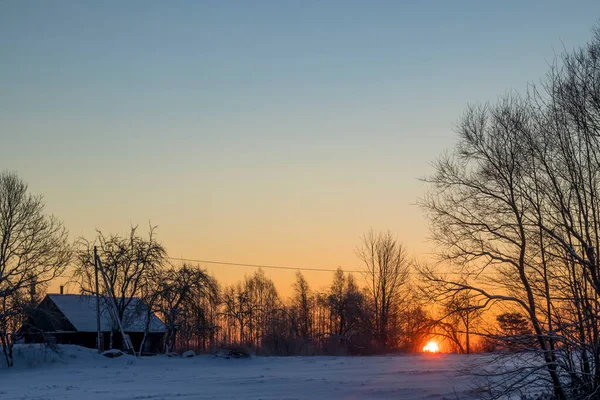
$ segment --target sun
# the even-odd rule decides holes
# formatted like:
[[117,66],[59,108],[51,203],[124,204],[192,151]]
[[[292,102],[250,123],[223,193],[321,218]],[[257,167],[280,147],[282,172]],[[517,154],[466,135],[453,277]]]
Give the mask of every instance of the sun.
[[439,348],[438,344],[434,341],[430,341],[422,348],[423,352],[426,352],[435,353],[439,352]]

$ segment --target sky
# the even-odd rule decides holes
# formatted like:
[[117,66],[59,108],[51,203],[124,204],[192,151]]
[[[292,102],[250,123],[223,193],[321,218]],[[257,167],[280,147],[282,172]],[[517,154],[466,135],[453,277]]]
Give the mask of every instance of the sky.
[[[367,230],[392,230],[414,258],[431,259],[436,249],[428,239],[427,221],[415,203],[427,188],[419,179],[432,173],[431,162],[456,142],[453,127],[468,103],[494,101],[509,90],[521,91],[544,76],[557,53],[586,43],[600,16],[599,1],[267,1],[5,1],[0,1],[0,170],[16,171],[28,184],[31,192],[44,195],[47,211],[62,220],[73,238],[94,236],[94,230],[125,234],[131,225],[158,225],[158,237],[172,257],[295,267],[361,269],[354,250]],[[248,267],[204,265],[227,285],[254,271]],[[289,292],[295,271],[265,270],[283,293]],[[315,288],[329,284],[332,273],[308,271],[306,276]]]

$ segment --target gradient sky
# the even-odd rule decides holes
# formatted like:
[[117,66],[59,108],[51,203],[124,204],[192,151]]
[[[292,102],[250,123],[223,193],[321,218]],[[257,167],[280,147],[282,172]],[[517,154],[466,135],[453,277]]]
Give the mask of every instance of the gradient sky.
[[[510,89],[521,90],[544,75],[556,52],[586,43],[600,15],[600,2],[596,1],[155,1],[15,1],[0,1],[0,170],[14,170],[29,183],[31,191],[45,196],[48,211],[62,219],[73,237],[93,235],[94,229],[125,233],[131,224],[157,224],[159,237],[171,256],[225,261],[311,267],[356,269],[359,265],[354,253],[360,235],[371,228],[394,231],[414,256],[427,258],[432,250],[425,220],[414,203],[425,190],[418,178],[429,174],[431,160],[454,143],[453,125],[469,102],[493,100]],[[253,268],[207,266],[224,282],[231,283]],[[294,271],[266,270],[284,292],[289,291]],[[330,273],[306,273],[312,285],[328,284]]]

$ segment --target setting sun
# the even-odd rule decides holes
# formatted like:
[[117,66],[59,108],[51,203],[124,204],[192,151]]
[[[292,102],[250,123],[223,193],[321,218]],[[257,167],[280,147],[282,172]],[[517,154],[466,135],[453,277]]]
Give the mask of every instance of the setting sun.
[[429,341],[423,348],[423,352],[426,352],[435,353],[439,352],[439,348],[438,344],[434,341]]

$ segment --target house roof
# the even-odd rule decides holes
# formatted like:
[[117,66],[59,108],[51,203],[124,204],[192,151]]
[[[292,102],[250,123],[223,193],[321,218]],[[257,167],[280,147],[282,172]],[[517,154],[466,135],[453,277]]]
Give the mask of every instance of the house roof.
[[[94,295],[62,294],[49,294],[48,296],[75,328],[78,332],[96,332],[97,328],[96,313],[96,300]],[[125,311],[122,323],[124,332],[144,332],[146,323],[146,318],[148,307],[138,298],[132,298]],[[100,313],[101,331],[106,332],[118,329],[118,325],[111,315],[107,298],[101,297],[100,308]],[[152,313],[149,332],[165,332],[165,327],[161,320]]]

